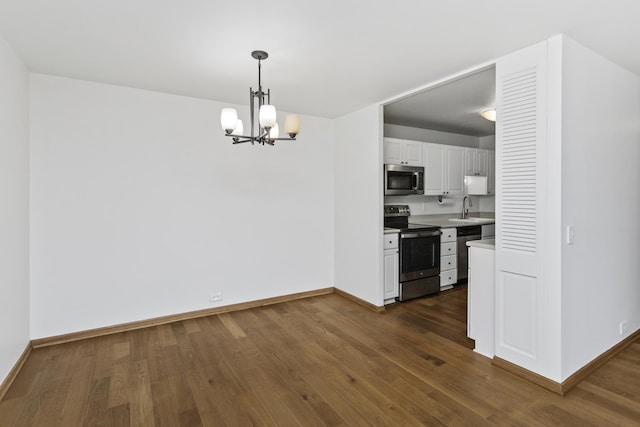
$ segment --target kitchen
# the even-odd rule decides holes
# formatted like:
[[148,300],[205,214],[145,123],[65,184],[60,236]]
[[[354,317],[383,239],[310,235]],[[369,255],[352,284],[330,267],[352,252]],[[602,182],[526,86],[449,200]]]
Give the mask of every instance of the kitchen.
[[[493,326],[485,314],[494,307],[489,300],[494,294],[487,292],[487,279],[477,277],[476,272],[485,272],[480,268],[473,270],[474,277],[469,277],[469,254],[476,251],[468,247],[479,245],[488,253],[493,247],[495,232],[495,116],[486,119],[484,112],[491,111],[495,103],[495,67],[490,67],[385,106],[383,151],[384,173],[384,305],[426,297],[474,282],[468,289],[467,335],[476,340],[476,351],[492,358],[493,334],[489,331]],[[493,271],[493,258],[484,261],[486,270]],[[473,300],[476,307],[472,310],[471,296],[480,294]],[[479,293],[479,280],[483,284]]]
[[474,280],[467,277],[468,265],[468,253],[467,242],[479,242],[485,246],[493,242],[495,225],[495,122],[480,115],[495,105],[495,67],[490,67],[385,106],[383,151],[384,173],[384,301],[386,305],[434,294]]

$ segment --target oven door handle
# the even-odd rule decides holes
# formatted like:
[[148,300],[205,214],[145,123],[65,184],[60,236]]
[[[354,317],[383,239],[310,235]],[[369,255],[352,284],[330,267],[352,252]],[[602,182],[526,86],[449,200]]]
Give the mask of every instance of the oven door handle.
[[411,238],[428,237],[432,237],[439,236],[442,234],[440,230],[435,230],[437,231],[431,231],[413,232],[401,233],[401,238]]

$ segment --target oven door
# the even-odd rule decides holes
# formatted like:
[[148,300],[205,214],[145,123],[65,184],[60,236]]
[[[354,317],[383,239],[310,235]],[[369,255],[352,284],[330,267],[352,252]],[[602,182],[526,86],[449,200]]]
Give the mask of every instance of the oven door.
[[427,277],[440,275],[440,230],[429,230],[427,231],[410,231],[401,233],[400,246],[400,282],[410,281]]

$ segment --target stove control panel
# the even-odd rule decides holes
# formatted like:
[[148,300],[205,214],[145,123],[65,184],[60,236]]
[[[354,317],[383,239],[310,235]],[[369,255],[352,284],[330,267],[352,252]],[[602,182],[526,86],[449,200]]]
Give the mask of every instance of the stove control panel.
[[410,210],[408,205],[384,205],[384,216],[387,217],[402,216],[406,216],[406,217],[410,216]]

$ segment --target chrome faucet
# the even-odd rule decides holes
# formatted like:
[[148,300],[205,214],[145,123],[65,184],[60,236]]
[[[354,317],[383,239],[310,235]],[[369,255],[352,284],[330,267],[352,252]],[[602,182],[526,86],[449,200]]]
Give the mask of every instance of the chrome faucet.
[[468,212],[468,207],[465,211],[465,203],[467,199],[469,201],[468,206],[471,207],[473,206],[471,198],[467,195],[465,195],[463,199],[462,206],[462,207],[461,219],[466,219]]

